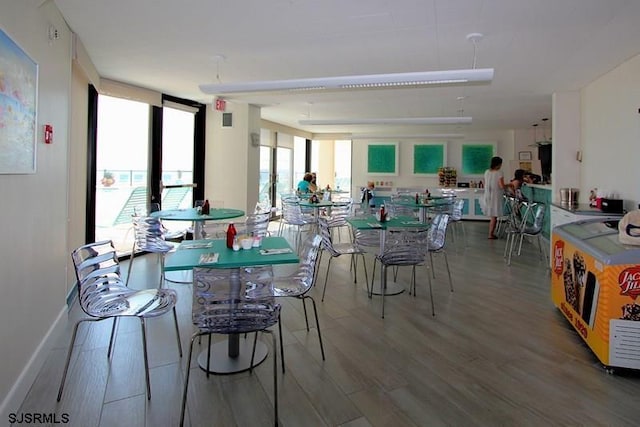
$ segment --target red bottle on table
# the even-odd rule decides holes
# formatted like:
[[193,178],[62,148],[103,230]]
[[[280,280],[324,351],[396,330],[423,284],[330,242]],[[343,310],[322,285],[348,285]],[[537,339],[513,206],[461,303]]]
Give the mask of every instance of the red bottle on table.
[[237,232],[233,223],[230,223],[227,230],[226,235],[226,244],[227,248],[232,248],[235,237],[237,233]]
[[207,215],[209,215],[210,211],[210,205],[208,199],[206,199],[202,207],[202,214]]

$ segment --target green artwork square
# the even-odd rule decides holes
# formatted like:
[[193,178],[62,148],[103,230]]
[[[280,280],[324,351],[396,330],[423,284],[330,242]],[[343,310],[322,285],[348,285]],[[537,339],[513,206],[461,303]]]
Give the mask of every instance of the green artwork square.
[[382,144],[378,145],[368,145],[368,173],[373,174],[378,174],[382,173],[389,174],[396,174],[396,160],[397,152],[396,154],[397,145],[393,144],[385,145]]
[[444,145],[440,144],[431,144],[427,145],[414,145],[414,159],[413,174],[438,174],[438,169],[444,166]]
[[494,145],[489,145],[474,144],[472,145],[462,145],[462,175],[481,175],[489,168],[491,159],[494,155]]

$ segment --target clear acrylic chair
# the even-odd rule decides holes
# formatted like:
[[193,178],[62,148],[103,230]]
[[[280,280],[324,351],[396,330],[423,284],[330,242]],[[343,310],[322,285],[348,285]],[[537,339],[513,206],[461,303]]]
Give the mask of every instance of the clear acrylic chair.
[[[301,260],[298,268],[296,272],[287,276],[274,277],[272,284],[273,288],[273,292],[276,297],[289,297],[301,299],[304,312],[307,332],[309,329],[309,324],[306,306],[306,300],[310,299],[312,303],[313,307],[320,347],[323,361],[325,356],[319,322],[315,300],[309,293],[315,283],[317,269],[317,265],[319,260],[319,248],[323,238],[319,235],[314,235],[308,237],[303,243],[300,256]],[[279,322],[282,371],[285,372],[284,351],[282,340],[281,324]]]
[[285,225],[286,226],[298,228],[294,240],[294,245],[296,249],[299,249],[303,227],[310,226],[316,222],[318,219],[302,213],[298,198],[282,198],[282,217],[280,221],[279,232],[277,233],[281,236]]
[[160,262],[160,281],[158,287],[162,287],[164,283],[164,261],[167,253],[175,249],[175,246],[167,242],[164,235],[165,230],[160,219],[146,216],[133,216],[134,241],[130,257],[126,283],[128,285],[130,277],[135,254],[136,248],[144,252],[154,253],[158,255]]
[[[383,280],[383,285],[381,290],[382,302],[382,310],[381,317],[384,318],[385,314],[385,291],[387,283],[388,271],[388,267],[412,266],[410,290],[415,297],[416,291],[416,280],[415,267],[424,264],[425,258],[425,251],[419,249],[422,243],[419,238],[420,233],[409,231],[401,231],[392,234],[385,242],[383,253],[376,256],[376,261],[381,262],[381,272]],[[431,299],[432,310],[432,314],[435,315],[432,290],[431,277],[427,274]]]
[[347,220],[352,214],[353,205],[353,201],[350,197],[345,199],[334,200],[331,209],[331,217],[334,219],[331,223],[330,228],[333,234],[337,231],[338,235],[336,240],[341,241],[341,229],[346,227],[349,228]]
[[521,210],[523,211],[520,221],[514,225],[508,235],[507,243],[508,247],[508,256],[507,265],[511,264],[512,254],[515,248],[515,241],[518,240],[518,246],[517,255],[520,256],[524,237],[536,237],[540,256],[541,259],[546,259],[546,254],[544,250],[541,241],[546,205],[538,202],[521,202]]
[[333,242],[330,230],[331,218],[322,216],[318,218],[319,229],[322,240],[320,259],[325,251],[330,255],[330,256],[327,266],[322,296],[322,301],[324,301],[324,297],[326,292],[326,288],[332,260],[342,255],[351,255],[351,267],[354,273],[354,283],[357,283],[357,264],[355,259],[355,255],[359,255],[362,257],[366,283],[368,293],[369,291],[368,276],[364,257],[365,251],[356,244],[351,242],[345,243],[333,243]]
[[[276,304],[271,283],[272,277],[267,269],[229,269],[193,268],[193,287],[192,320],[198,330],[192,335],[186,369],[181,409],[181,427],[184,422],[194,340],[204,335],[219,334],[244,334],[254,332],[262,332],[270,334],[272,338],[273,360],[274,414],[276,426],[278,423],[277,346],[272,331],[267,329],[279,322],[280,305]],[[209,370],[210,352],[207,358],[207,373]],[[250,365],[253,366],[253,357]]]
[[82,246],[74,250],[71,255],[75,269],[77,281],[78,299],[81,308],[88,317],[79,320],[75,325],[70,343],[57,399],[61,399],[71,358],[80,324],[87,321],[100,321],[110,319],[114,319],[107,355],[109,359],[113,351],[116,328],[116,320],[120,317],[136,317],[140,319],[141,324],[147,398],[151,398],[147,349],[145,319],[157,317],[172,312],[176,332],[179,354],[182,358],[182,350],[175,306],[177,301],[177,295],[174,290],[160,289],[133,290],[127,287],[121,278],[120,267],[115,249],[112,241],[101,241]]
[[453,286],[449,264],[445,248],[446,240],[446,234],[449,221],[449,215],[445,213],[440,213],[433,218],[427,234],[427,251],[429,255],[431,268],[433,277],[435,278],[435,272],[433,258],[433,254],[441,254],[443,255],[447,271],[451,293],[453,290]]
[[463,220],[462,220],[465,201],[464,199],[456,199],[452,205],[451,213],[449,217],[449,223],[453,225],[452,232],[453,239],[455,243],[459,238],[457,230],[460,228],[462,229],[463,246],[466,245],[466,232]]

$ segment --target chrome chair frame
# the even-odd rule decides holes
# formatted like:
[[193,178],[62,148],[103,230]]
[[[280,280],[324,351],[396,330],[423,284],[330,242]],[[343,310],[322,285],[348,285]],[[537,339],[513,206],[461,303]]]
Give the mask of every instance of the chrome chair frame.
[[147,399],[151,399],[145,318],[158,317],[172,311],[176,331],[179,354],[182,358],[182,349],[176,311],[177,294],[174,290],[160,289],[133,290],[128,288],[121,278],[120,267],[115,248],[112,241],[106,240],[81,246],[73,251],[71,255],[74,265],[77,280],[78,300],[81,308],[88,317],[81,319],[75,324],[56,401],[61,400],[71,358],[80,324],[87,321],[101,321],[109,319],[114,319],[111,333],[107,355],[110,360],[114,348],[116,325],[116,320],[120,317],[136,317],[140,319],[141,324]]

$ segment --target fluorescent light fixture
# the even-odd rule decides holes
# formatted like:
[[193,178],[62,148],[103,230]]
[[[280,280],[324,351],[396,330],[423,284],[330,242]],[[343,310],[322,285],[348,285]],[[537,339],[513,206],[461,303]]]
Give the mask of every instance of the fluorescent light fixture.
[[462,139],[466,136],[464,134],[450,133],[442,133],[438,134],[434,133],[435,134],[414,134],[410,135],[386,134],[378,135],[380,134],[353,134],[350,138],[355,140],[360,139],[365,139],[369,140],[374,139]]
[[418,72],[328,77],[246,82],[225,84],[221,83],[213,84],[203,84],[198,87],[203,93],[219,95],[223,94],[278,91],[305,91],[328,90],[342,90],[376,88],[420,87],[420,86],[488,83],[492,81],[494,73],[494,68],[472,69]]
[[335,119],[319,120],[311,119],[299,120],[299,125],[425,125],[448,124],[470,124],[472,121],[472,117],[418,117],[416,118],[386,118],[342,119]]

